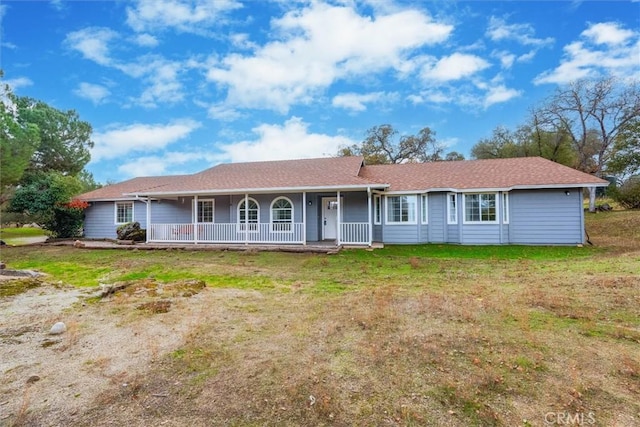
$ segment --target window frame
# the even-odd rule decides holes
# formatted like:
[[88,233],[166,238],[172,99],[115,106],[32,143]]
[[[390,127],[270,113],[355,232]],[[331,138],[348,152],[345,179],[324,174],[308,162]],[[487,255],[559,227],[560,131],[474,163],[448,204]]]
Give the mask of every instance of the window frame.
[[[497,192],[476,192],[472,193],[463,193],[463,224],[499,224],[499,212],[500,212],[498,204],[499,197]],[[467,197],[470,196],[475,196],[475,195],[479,196],[478,202],[479,216],[480,220],[467,220]],[[483,196],[493,196],[494,210],[494,220],[483,220],[483,213],[482,200]]]
[[502,210],[501,208],[502,216],[502,223],[505,224],[509,224],[509,193],[507,192],[503,192],[502,195]]
[[[212,199],[198,199],[196,205],[195,219],[196,223],[208,224],[216,222],[215,221],[215,199],[211,198]],[[200,203],[211,203],[211,221],[202,221],[200,217],[201,212],[200,209]]]
[[[238,229],[241,233],[246,231],[246,226],[248,226],[249,232],[253,232],[255,233],[259,232],[260,216],[260,206],[259,202],[255,199],[251,197],[247,199],[243,197],[238,203],[237,208],[237,219]],[[256,220],[254,221],[250,219],[246,222],[243,220],[241,220],[241,212],[244,210],[245,212],[245,218],[247,214],[247,209],[242,209],[241,210],[241,206],[247,201],[250,202],[254,202],[256,206]],[[252,211],[255,209],[251,209],[248,211]]]
[[428,194],[422,194],[420,200],[421,204],[420,206],[420,210],[421,224],[428,224],[428,218],[429,214],[428,209]]
[[[114,224],[119,225],[126,224],[132,222],[134,222],[135,218],[135,202],[133,201],[118,201],[114,202]],[[119,205],[130,205],[131,207],[131,218],[129,221],[119,222]]]
[[[295,213],[294,204],[291,199],[285,196],[279,196],[272,201],[270,207],[270,217],[271,231],[281,233],[292,233],[294,228],[293,226],[294,222],[294,217]],[[290,218],[287,220],[274,220],[274,206],[279,200],[283,200],[289,203],[290,207]],[[278,210],[284,210],[287,208],[278,208]]]
[[[416,225],[418,222],[418,214],[417,210],[418,206],[417,199],[417,195],[413,194],[406,194],[402,195],[386,195],[386,205],[385,214],[386,224],[391,225]],[[413,209],[407,209],[407,221],[392,221],[389,217],[390,209],[394,206],[390,199],[395,199],[396,197],[402,201],[403,198],[406,198],[409,206],[412,204],[408,201],[412,199]],[[402,217],[402,202],[400,205],[400,212]],[[413,219],[410,219],[412,215]]]
[[[458,201],[457,203],[458,198],[456,193],[447,193],[447,224],[454,225],[458,224]],[[453,207],[451,202],[453,199]],[[451,218],[453,213],[453,219]]]
[[373,210],[374,220],[374,225],[381,225],[382,223],[382,196],[378,194],[374,194],[374,206]]

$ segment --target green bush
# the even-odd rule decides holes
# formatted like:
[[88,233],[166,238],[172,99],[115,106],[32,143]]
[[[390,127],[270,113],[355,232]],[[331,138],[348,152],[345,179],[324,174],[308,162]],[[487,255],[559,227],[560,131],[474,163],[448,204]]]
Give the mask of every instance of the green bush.
[[82,236],[82,229],[84,216],[83,209],[66,205],[60,205],[53,208],[53,214],[44,222],[44,227],[51,232],[54,237],[61,238],[73,238]]
[[627,209],[640,209],[640,177],[632,177],[626,181],[623,185],[616,189],[613,195],[614,200],[615,200],[622,206]]

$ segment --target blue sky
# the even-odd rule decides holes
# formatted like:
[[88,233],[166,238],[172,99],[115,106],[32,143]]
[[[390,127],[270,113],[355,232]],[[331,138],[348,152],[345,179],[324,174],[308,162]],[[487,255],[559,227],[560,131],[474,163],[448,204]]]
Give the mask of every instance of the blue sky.
[[3,1],[0,5],[0,66],[16,94],[40,99],[61,110],[74,109],[93,126],[95,146],[88,168],[98,182],[118,181],[135,176],[193,173],[218,163],[327,156],[335,154],[340,146],[360,142],[370,127],[389,123],[402,133],[416,133],[426,125],[436,132],[437,140],[469,157],[470,148],[500,125],[512,128],[526,120],[529,109],[551,95],[557,87],[580,77],[640,75],[640,1],[386,1],[180,0],[88,1]]

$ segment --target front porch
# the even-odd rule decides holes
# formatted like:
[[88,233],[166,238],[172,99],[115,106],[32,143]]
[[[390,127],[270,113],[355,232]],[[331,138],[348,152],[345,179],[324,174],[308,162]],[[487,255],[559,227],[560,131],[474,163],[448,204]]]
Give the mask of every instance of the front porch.
[[[156,224],[152,223],[147,229],[147,243],[178,243],[211,244],[291,244],[307,245],[305,223],[180,223]],[[346,244],[351,245],[371,245],[369,229],[369,224],[365,222],[339,224],[340,231],[336,239],[328,240],[338,246]]]
[[325,242],[334,246],[349,245],[372,246],[373,230],[371,215],[371,193],[359,191],[337,192],[265,193],[225,194],[156,199],[143,199],[146,206],[147,243],[175,244],[276,245],[307,245]]

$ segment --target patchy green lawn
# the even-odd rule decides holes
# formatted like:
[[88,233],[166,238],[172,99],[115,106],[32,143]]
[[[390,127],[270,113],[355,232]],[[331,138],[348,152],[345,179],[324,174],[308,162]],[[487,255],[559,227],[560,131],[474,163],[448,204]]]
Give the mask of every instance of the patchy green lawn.
[[[640,426],[640,212],[627,211],[587,215],[587,228],[594,247],[463,246],[449,245],[389,246],[379,251],[350,250],[334,255],[222,252],[86,250],[63,247],[13,248],[2,251],[2,258],[13,268],[38,269],[51,275],[49,280],[85,286],[122,281],[174,281],[199,278],[207,283],[205,309],[183,312],[194,323],[180,346],[160,356],[160,362],[136,373],[136,391],[124,393],[120,383],[103,392],[95,404],[73,418],[75,425],[268,425],[529,426],[545,426],[551,420],[581,417],[598,425]],[[141,316],[126,297],[114,301],[113,311],[124,324],[133,324]],[[34,413],[32,421],[47,415]]]
[[6,244],[11,245],[22,245],[30,243],[36,238],[43,238],[47,236],[46,231],[41,229],[35,228],[2,228],[0,231],[0,240],[3,240]]

